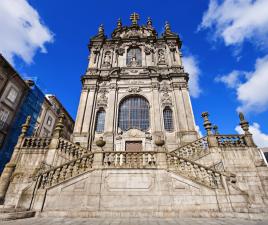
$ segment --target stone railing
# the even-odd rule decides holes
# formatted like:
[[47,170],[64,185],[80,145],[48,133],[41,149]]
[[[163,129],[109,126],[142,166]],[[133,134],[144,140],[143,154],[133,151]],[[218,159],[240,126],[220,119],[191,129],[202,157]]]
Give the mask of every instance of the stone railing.
[[94,154],[90,153],[79,158],[68,162],[57,167],[51,169],[40,174],[39,173],[38,180],[38,189],[44,189],[57,184],[64,181],[68,179],[76,176],[82,173],[91,169],[92,169],[93,160]]
[[246,143],[244,139],[244,135],[216,135],[217,142],[220,148],[221,147],[245,147],[246,145]]
[[103,160],[103,164],[104,168],[151,168],[155,168],[156,166],[156,152],[128,152],[116,152],[112,151],[114,152],[104,152]]
[[59,152],[64,154],[69,157],[67,158],[74,159],[78,158],[87,153],[87,149],[85,149],[82,147],[67,140],[62,138],[60,138],[58,144],[57,148]]
[[26,148],[33,149],[31,148],[37,149],[41,149],[48,148],[51,142],[51,138],[47,138],[31,137],[25,137],[23,141],[22,148]]
[[221,178],[221,174],[212,169],[206,167],[196,163],[184,158],[179,157],[173,153],[168,153],[167,156],[167,162],[169,171],[176,173],[180,175],[191,179],[196,182],[204,185],[211,188],[222,188],[223,186]]
[[181,147],[172,151],[172,153],[176,154],[179,157],[181,157],[193,160],[195,160],[209,153],[209,149],[208,144],[207,137],[203,137],[191,143]]

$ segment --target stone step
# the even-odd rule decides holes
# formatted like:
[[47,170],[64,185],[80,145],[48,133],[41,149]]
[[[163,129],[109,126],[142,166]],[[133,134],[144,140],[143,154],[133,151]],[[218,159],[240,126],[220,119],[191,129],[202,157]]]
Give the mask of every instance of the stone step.
[[25,209],[19,208],[1,208],[0,211],[0,221],[12,220],[28,218],[36,216],[35,215],[35,211],[26,211]]

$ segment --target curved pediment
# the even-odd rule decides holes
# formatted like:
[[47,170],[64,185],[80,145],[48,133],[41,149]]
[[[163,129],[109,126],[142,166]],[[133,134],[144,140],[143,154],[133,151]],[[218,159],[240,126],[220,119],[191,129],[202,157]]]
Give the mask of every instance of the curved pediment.
[[142,38],[153,37],[157,37],[157,33],[153,28],[149,28],[144,26],[140,27],[141,26],[132,26],[130,27],[122,27],[121,29],[117,29],[113,32],[112,37],[115,38],[119,38],[126,39],[135,37]]

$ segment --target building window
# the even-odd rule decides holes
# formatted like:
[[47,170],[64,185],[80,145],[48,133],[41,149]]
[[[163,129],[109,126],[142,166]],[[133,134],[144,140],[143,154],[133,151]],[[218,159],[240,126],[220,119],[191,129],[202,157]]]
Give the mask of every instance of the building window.
[[132,128],[138,129],[144,131],[148,129],[149,127],[149,105],[146,99],[142,97],[136,96],[132,97],[130,97],[124,100],[120,103],[119,112],[119,128],[120,128],[125,131]]
[[43,130],[43,132],[42,136],[45,137],[49,137],[50,135],[49,129],[48,131],[45,127]]
[[127,65],[130,66],[140,66],[142,65],[142,61],[141,52],[140,48],[130,48],[129,50],[128,48],[127,57]]
[[15,103],[18,93],[14,88],[11,88],[8,93],[7,98],[10,102]]
[[172,132],[174,128],[173,126],[173,122],[172,109],[171,111],[170,107],[166,107],[163,112],[164,122],[164,127],[166,131]]
[[53,120],[51,116],[48,116],[47,121],[47,125],[50,126],[52,125],[52,122]]
[[0,109],[0,129],[4,128],[9,115],[9,111],[8,111],[4,109]]
[[96,132],[101,133],[104,131],[105,119],[105,112],[104,110],[100,110],[97,112],[96,121],[96,129],[95,127]]

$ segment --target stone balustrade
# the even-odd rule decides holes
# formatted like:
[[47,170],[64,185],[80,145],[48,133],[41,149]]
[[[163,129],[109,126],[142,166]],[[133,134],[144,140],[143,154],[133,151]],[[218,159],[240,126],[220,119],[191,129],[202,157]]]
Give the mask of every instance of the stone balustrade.
[[246,143],[244,139],[244,135],[216,135],[217,142],[220,148],[221,147],[245,147],[246,145]]
[[58,144],[57,149],[62,153],[69,156],[69,158],[70,158],[74,159],[79,158],[83,155],[87,153],[87,149],[85,149],[82,147],[67,140],[62,138],[60,138]]
[[76,176],[82,173],[91,169],[92,169],[93,161],[94,154],[90,153],[90,154],[85,155],[77,159],[72,160],[66,163],[54,168],[44,172],[39,175],[38,180],[38,188],[41,189],[47,188],[51,186],[55,185],[68,179]]
[[51,138],[47,138],[31,137],[25,137],[23,141],[22,148],[35,149],[41,149],[48,148],[51,142]]
[[156,152],[128,152],[116,152],[112,151],[114,152],[104,152],[103,163],[104,168],[152,168],[156,168]]
[[[199,183],[211,188],[222,188],[223,186],[221,178],[221,173],[214,170],[214,169],[203,166],[197,163],[191,161],[187,159],[180,157],[173,153],[168,153],[160,152],[160,155],[164,153],[166,156],[167,168],[168,170],[177,174],[191,179],[195,182]],[[68,179],[76,176],[86,171],[93,169],[94,159],[94,153],[91,153],[70,161],[57,167],[51,169],[39,174],[38,179],[38,188],[43,189],[55,185]],[[138,169],[148,169],[157,167],[157,155],[159,152],[116,152],[102,152],[102,168],[109,169],[118,168],[122,168],[129,169],[127,168]]]
[[191,179],[195,182],[199,183],[211,188],[222,188],[223,186],[221,178],[221,174],[215,171],[214,170],[201,165],[193,162],[184,158],[179,157],[173,153],[168,153],[167,156],[167,162],[169,171],[171,171],[180,175]]
[[176,154],[179,157],[181,157],[189,159],[194,160],[209,153],[209,150],[207,137],[203,137],[191,143],[181,147],[177,149],[172,151],[172,153]]

